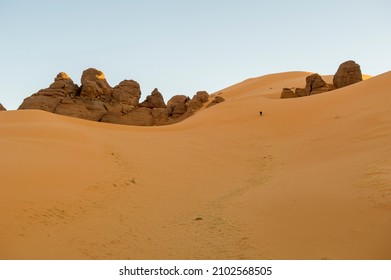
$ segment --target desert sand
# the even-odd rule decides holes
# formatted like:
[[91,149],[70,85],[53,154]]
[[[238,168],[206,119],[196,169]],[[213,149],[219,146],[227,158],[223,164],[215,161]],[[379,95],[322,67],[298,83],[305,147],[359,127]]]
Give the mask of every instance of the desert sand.
[[[282,87],[303,87],[308,72],[288,72],[263,76],[247,80],[217,92],[225,98],[225,102],[201,111],[180,123],[158,127],[136,127],[92,122],[34,110],[0,112],[0,259],[391,259],[391,71],[347,87],[318,95],[289,99],[279,99]],[[325,76],[327,82],[333,76]]]

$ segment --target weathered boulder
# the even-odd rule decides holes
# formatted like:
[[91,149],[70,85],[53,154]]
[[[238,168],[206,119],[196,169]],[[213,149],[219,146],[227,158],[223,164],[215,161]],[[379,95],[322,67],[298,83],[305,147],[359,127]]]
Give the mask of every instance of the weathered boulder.
[[328,85],[322,78],[319,74],[315,73],[310,75],[306,77],[306,85],[305,89],[306,95],[312,95],[321,93],[329,91],[333,89],[334,89],[332,85]]
[[335,88],[340,88],[362,81],[362,75],[360,67],[361,66],[354,61],[352,59],[341,64],[338,69],[334,76],[333,81]]
[[0,111],[6,111],[6,109],[0,102]]
[[198,91],[194,97],[193,98],[193,99],[196,98],[203,103],[205,103],[209,101],[209,94],[205,91]]
[[139,101],[141,94],[140,86],[136,81],[132,80],[125,80],[121,82],[118,85],[113,88],[112,95],[113,99],[119,103],[124,104],[126,104],[132,106],[137,106],[139,103]]
[[156,87],[149,96],[147,96],[146,100],[138,105],[141,107],[144,107],[152,109],[155,108],[165,108],[167,107],[164,101],[164,99],[162,95],[158,90]]
[[202,109],[203,104],[209,101],[209,94],[205,91],[198,91],[193,97],[192,99],[188,101],[187,106],[189,111],[193,113],[193,112],[198,111],[201,107]]
[[222,97],[218,95],[216,96],[215,96],[213,100],[205,107],[208,108],[217,104],[225,101],[226,100]]
[[289,88],[283,88],[283,90],[281,94],[281,97],[279,98],[294,98],[299,96],[291,89]]
[[313,91],[326,85],[326,83],[319,74],[315,73],[306,77],[306,83],[305,90],[308,96],[309,95],[310,95]]
[[178,95],[174,96],[168,101],[167,106],[167,110],[168,116],[173,118],[177,118],[183,115],[187,110],[187,102],[190,101],[190,98],[184,95]]
[[112,91],[113,90],[106,80],[105,76],[102,71],[93,68],[89,68],[83,72],[81,79],[81,89],[80,96],[84,99],[88,100],[92,100],[96,98],[100,98],[106,101],[111,101]]

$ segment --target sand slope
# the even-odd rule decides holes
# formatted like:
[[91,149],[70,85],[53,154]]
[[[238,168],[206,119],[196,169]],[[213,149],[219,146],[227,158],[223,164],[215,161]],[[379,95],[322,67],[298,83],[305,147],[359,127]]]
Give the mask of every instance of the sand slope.
[[391,98],[391,71],[351,86],[324,94],[301,98],[281,100],[277,98],[283,87],[303,86],[308,72],[289,72],[269,75],[248,80],[220,91],[226,102],[202,111],[181,123],[162,127],[134,127],[104,124],[70,118],[39,111],[0,111],[0,259],[318,259],[391,259]]

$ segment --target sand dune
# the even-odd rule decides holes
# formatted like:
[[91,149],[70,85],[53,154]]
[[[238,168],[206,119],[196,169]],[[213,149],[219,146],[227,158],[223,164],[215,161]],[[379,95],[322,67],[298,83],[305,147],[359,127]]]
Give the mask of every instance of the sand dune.
[[277,99],[283,87],[303,86],[308,72],[287,72],[250,79],[217,92],[225,98],[225,102],[200,112],[180,123],[159,127],[134,127],[96,123],[33,110],[0,112],[0,259],[391,259],[391,76],[389,72],[350,86],[327,93],[295,99]]

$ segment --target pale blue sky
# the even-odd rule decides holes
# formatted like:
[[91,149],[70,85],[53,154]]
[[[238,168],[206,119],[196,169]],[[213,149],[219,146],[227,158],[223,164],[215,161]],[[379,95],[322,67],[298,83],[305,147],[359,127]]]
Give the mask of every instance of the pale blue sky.
[[0,102],[8,109],[16,109],[24,98],[48,86],[59,72],[64,71],[79,85],[82,70],[91,67],[103,70],[110,85],[114,86],[124,79],[134,79],[140,83],[144,99],[156,86],[167,100],[174,94],[185,94],[191,96],[198,90],[206,90],[211,93],[247,78],[278,72],[299,70],[333,74],[341,62],[352,58],[359,63],[364,73],[375,75],[391,70],[391,0],[352,1],[334,0],[314,1],[211,0],[119,1],[85,1],[81,0],[53,1],[0,1]]

